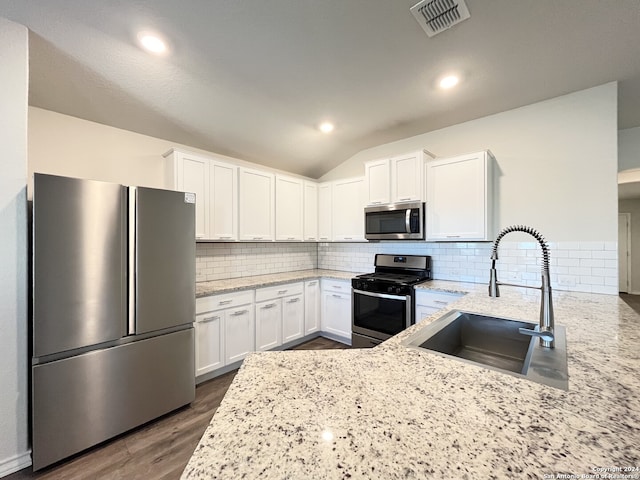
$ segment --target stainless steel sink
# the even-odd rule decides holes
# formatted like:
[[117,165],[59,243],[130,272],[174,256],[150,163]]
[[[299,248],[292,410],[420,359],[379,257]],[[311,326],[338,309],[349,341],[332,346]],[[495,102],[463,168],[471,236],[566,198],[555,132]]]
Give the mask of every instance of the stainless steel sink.
[[424,327],[403,342],[407,347],[434,352],[463,361],[473,363],[494,370],[505,372],[556,388],[568,390],[566,344],[566,336],[564,326],[555,326],[555,349],[545,348],[540,346],[537,338],[520,333],[521,328],[535,330],[539,328],[537,324],[518,320],[488,316],[470,312],[454,310],[437,319]]

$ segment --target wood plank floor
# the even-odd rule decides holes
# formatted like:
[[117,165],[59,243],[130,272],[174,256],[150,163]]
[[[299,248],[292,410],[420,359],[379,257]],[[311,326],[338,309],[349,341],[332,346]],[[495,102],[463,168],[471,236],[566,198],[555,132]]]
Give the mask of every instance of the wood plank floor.
[[[5,480],[37,479],[42,480],[102,480],[106,479],[121,480],[139,479],[150,480],[169,480],[178,479],[231,383],[237,371],[233,371],[197,386],[195,400],[191,405],[169,414],[102,444],[59,464],[34,473],[30,467],[5,477]],[[294,348],[312,350],[349,348],[348,346],[322,337],[318,337]]]

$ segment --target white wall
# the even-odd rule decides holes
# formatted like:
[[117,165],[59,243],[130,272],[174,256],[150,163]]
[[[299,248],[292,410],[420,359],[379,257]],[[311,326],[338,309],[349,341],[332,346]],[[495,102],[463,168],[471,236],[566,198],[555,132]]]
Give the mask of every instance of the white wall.
[[[449,156],[468,152],[490,149],[496,157],[499,174],[497,185],[498,202],[497,223],[499,228],[512,224],[528,224],[541,231],[549,241],[617,241],[617,83],[611,83],[600,86],[383,145],[360,152],[322,177],[322,181],[364,175],[364,161],[425,148],[438,156]],[[508,239],[512,240],[518,237],[512,233]]]
[[640,168],[640,127],[636,127],[618,131],[619,156],[618,161],[618,171],[622,171],[630,169],[635,169]]
[[29,180],[29,193],[32,187],[32,172],[46,173],[133,185],[161,188],[170,188],[165,179],[165,159],[161,156],[171,148],[180,148],[208,155],[213,155],[222,160],[228,160],[241,165],[278,172],[278,170],[257,165],[253,163],[201,150],[172,142],[34,107],[29,107],[28,134],[29,156],[28,160]]
[[27,207],[26,194],[27,172],[27,108],[28,86],[28,32],[26,28],[0,17],[0,130],[0,144],[3,150],[0,162],[0,365],[0,477],[30,465],[27,413],[28,397],[27,374],[28,364],[27,341],[27,284],[28,280],[27,251]]

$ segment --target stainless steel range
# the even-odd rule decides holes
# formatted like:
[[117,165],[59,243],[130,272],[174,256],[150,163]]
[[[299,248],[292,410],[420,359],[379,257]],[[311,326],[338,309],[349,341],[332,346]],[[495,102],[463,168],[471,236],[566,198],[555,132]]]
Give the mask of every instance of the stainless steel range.
[[431,279],[431,256],[377,254],[375,258],[375,272],[358,276],[352,279],[352,346],[357,348],[372,347],[393,336],[415,323],[414,285]]

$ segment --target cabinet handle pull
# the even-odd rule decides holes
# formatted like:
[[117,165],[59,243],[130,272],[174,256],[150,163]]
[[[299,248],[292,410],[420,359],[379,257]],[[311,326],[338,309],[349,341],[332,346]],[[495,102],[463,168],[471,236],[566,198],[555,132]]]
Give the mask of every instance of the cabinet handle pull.
[[263,309],[270,309],[275,307],[277,305],[274,303],[270,303],[272,304],[268,304],[261,307]]
[[311,281],[313,282],[309,282],[308,285],[309,286],[315,286],[317,282],[315,281]]
[[334,294],[331,296],[338,298],[342,298],[342,296],[338,294]]
[[296,238],[294,237],[287,237],[287,240],[293,240]]
[[411,200],[411,197],[407,197],[403,198],[400,198],[399,201],[406,201]]
[[332,288],[337,289],[342,289],[342,286],[338,285],[333,285]]
[[353,238],[351,237],[344,237],[345,240],[350,240]]
[[447,305],[449,302],[437,300],[433,300],[434,303],[442,305]]
[[380,204],[383,202],[379,201],[372,201],[374,202],[369,202],[374,205],[376,204]]
[[285,294],[288,290],[286,289],[284,290],[280,290],[279,289],[278,294],[281,295]]
[[264,238],[261,236],[257,236],[259,237],[253,237],[253,240],[260,240]]
[[219,318],[221,317],[217,315],[215,316],[207,317],[202,320],[202,323],[208,322],[221,319]]
[[315,237],[308,237],[307,240],[315,240]]
[[249,310],[245,309],[243,310],[238,311],[231,313],[230,312],[230,316],[234,316],[233,317],[242,315],[249,312],[247,311]]
[[321,240],[328,240],[328,237],[320,237]]
[[230,299],[230,300],[219,301],[219,305],[226,305],[232,303],[233,300]]
[[203,234],[196,234],[195,238],[196,237],[198,239],[204,238],[205,235]]
[[221,236],[218,238],[223,239],[231,239],[234,237],[230,236]]
[[460,235],[448,235],[445,237],[450,238],[460,238]]
[[295,298],[288,300],[287,303],[296,303],[301,299],[297,298]]

